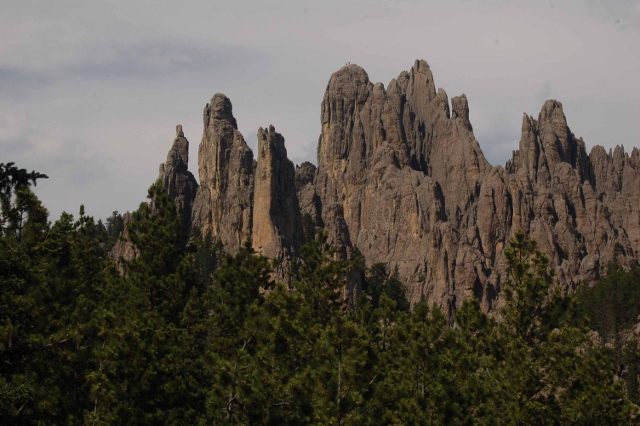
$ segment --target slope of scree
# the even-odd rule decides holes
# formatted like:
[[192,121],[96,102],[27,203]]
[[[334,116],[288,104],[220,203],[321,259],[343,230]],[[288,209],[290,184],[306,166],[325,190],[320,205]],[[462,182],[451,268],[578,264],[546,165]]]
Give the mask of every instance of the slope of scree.
[[344,66],[330,77],[321,106],[322,129],[317,148],[318,166],[306,162],[296,168],[288,158],[283,138],[272,126],[259,130],[257,162],[238,129],[229,98],[217,93],[204,109],[204,131],[198,155],[200,187],[187,170],[188,144],[180,131],[159,176],[177,203],[187,230],[195,226],[219,239],[232,254],[250,236],[255,250],[280,261],[275,277],[287,281],[287,271],[302,242],[301,215],[308,213],[317,226],[325,227],[340,256],[353,258],[358,248],[369,265],[381,261],[398,268],[412,303],[424,298],[441,306],[450,317],[465,298],[475,294],[487,312],[500,306],[499,294],[505,278],[504,247],[518,229],[529,233],[550,257],[560,284],[566,288],[597,279],[613,258],[627,265],[640,260],[640,154],[635,147],[629,156],[621,146],[608,153],[598,145],[587,155],[584,142],[570,131],[560,102],[547,100],[537,119],[524,115],[519,149],[504,167],[489,165],[473,133],[466,95],[450,98],[443,89],[436,89],[430,67],[425,61],[419,61],[385,86],[371,83],[365,70],[355,65]]

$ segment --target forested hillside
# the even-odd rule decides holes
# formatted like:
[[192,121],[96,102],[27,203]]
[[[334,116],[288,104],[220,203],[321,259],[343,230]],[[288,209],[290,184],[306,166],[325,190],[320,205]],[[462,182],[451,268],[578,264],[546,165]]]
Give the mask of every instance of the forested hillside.
[[[195,229],[188,235],[174,203],[159,182],[149,188],[149,201],[132,214],[124,234],[135,249],[136,258],[116,265],[108,255],[125,225],[117,211],[105,224],[85,215],[82,206],[77,217],[65,213],[54,223],[48,222],[47,211],[29,188],[45,175],[20,169],[10,164],[0,164],[0,190],[2,201],[0,248],[0,424],[68,425],[81,424],[262,424],[266,425],[299,424],[637,424],[638,389],[637,339],[628,337],[637,317],[638,271],[625,272],[612,266],[610,275],[602,282],[571,295],[557,285],[547,257],[524,233],[516,233],[505,251],[504,308],[488,316],[474,297],[466,299],[452,321],[436,306],[423,301],[409,305],[398,270],[379,262],[366,269],[364,259],[341,260],[329,244],[327,232],[304,219],[305,239],[287,285],[273,280],[274,262],[253,252],[251,241],[246,241],[233,256],[224,252],[221,243]],[[345,300],[345,283],[357,273],[364,287],[354,300]]]

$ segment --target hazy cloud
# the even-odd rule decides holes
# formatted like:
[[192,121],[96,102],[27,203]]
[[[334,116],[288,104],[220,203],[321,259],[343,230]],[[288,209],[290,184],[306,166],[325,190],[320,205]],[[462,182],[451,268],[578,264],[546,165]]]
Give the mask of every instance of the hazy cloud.
[[546,98],[561,100],[573,133],[584,138],[589,148],[598,143],[608,148],[623,143],[627,149],[640,144],[640,130],[635,123],[640,112],[640,57],[637,53],[640,39],[640,1],[583,0],[526,2],[469,0],[444,2],[409,0],[343,1],[277,0],[268,2],[241,0],[234,2],[148,0],[96,2],[64,0],[53,2],[13,2],[3,8],[0,23],[0,162],[15,161],[19,166],[48,173],[52,178],[37,187],[55,218],[64,209],[74,212],[82,202],[90,213],[104,218],[114,210],[124,211],[136,208],[156,176],[174,137],[174,126],[180,122],[191,143],[191,168],[197,176],[197,148],[202,132],[202,109],[214,93],[222,92],[231,98],[240,129],[250,146],[256,147],[256,129],[272,124],[284,135],[290,159],[299,164],[307,159],[315,162],[317,137],[320,132],[320,104],[329,76],[347,61],[364,66],[372,81],[386,84],[421,57],[431,65],[437,87],[444,87],[451,98],[464,92],[469,99],[471,120],[477,139],[491,164],[503,164],[517,148],[523,111],[536,117]]
[[29,91],[36,91],[60,81],[77,79],[100,80],[136,79],[145,80],[162,78],[186,72],[193,74],[205,72],[212,75],[228,74],[233,75],[236,80],[256,78],[267,70],[268,56],[257,49],[242,46],[218,45],[203,47],[187,43],[181,44],[153,40],[133,45],[101,44],[86,46],[91,53],[81,56],[71,64],[58,64],[48,69],[14,67],[10,66],[0,67],[0,93],[24,94]]
[[0,96],[5,99],[22,98],[27,97],[30,92],[37,90],[51,83],[52,78],[44,73],[36,72],[29,70],[7,67],[0,67]]
[[550,81],[546,81],[540,88],[537,94],[536,95],[536,99],[540,105],[543,105],[545,101],[551,98],[553,94],[553,93]]
[[584,3],[595,17],[615,25],[617,29],[623,31],[640,26],[640,1],[636,0],[585,0]]
[[102,54],[89,58],[84,62],[67,67],[62,71],[66,76],[90,79],[119,79],[124,78],[149,79],[165,77],[188,70],[189,73],[197,73],[205,71],[212,74],[228,73],[235,72],[246,76],[263,71],[256,66],[267,59],[266,55],[255,49],[240,46],[224,45],[216,45],[205,48],[188,44],[179,44],[156,41],[147,43],[123,46],[119,45],[101,46],[92,46]]

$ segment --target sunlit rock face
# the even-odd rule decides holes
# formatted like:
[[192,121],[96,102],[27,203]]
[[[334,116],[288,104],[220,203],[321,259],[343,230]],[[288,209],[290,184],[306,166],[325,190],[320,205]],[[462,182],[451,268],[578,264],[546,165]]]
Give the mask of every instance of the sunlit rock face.
[[254,182],[254,193],[252,243],[256,252],[277,260],[275,267],[275,274],[278,279],[288,281],[288,272],[291,268],[291,260],[297,256],[299,247],[302,240],[301,213],[296,193],[294,164],[288,159],[283,136],[275,131],[272,125],[267,129],[258,128],[258,143],[257,164]]
[[203,235],[209,234],[214,238],[220,240],[229,252],[235,252],[252,233],[254,176],[254,165],[253,154],[238,129],[235,118],[233,117],[231,101],[224,94],[216,94],[205,107],[203,115],[204,130],[198,153],[198,160],[200,184],[194,201],[192,217],[192,225],[199,228]]

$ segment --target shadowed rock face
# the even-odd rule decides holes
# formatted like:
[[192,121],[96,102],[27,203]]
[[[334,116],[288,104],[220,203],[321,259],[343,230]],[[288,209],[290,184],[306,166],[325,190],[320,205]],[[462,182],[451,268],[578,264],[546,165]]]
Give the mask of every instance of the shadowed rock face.
[[132,214],[128,212],[123,215],[124,229],[122,233],[123,239],[118,239],[111,250],[110,256],[116,265],[118,270],[123,274],[124,269],[122,260],[127,261],[131,261],[139,255],[137,248],[127,240],[128,236],[128,231],[127,229],[132,220]]
[[315,190],[315,186],[314,182],[317,168],[312,163],[304,162],[300,166],[296,166],[295,173],[295,181],[296,195],[300,208],[301,214],[309,214],[312,220],[312,224],[319,227],[323,227],[319,202],[319,198]]
[[189,142],[184,136],[181,125],[176,125],[176,136],[171,149],[168,154],[166,162],[160,165],[159,170],[159,179],[167,190],[169,196],[175,201],[179,215],[182,219],[184,232],[189,232],[191,227],[191,219],[193,203],[198,189],[198,185],[193,175],[188,169],[188,160]]
[[278,260],[275,270],[276,277],[282,280],[288,281],[287,273],[291,266],[290,262],[293,257],[297,257],[299,246],[302,239],[301,214],[296,194],[294,165],[287,157],[287,153],[282,135],[276,132],[272,125],[269,129],[258,129],[258,156],[255,177],[253,216],[252,243],[256,252]]
[[[640,153],[635,147],[629,156],[621,146],[608,153],[598,145],[587,155],[584,142],[570,131],[560,101],[546,101],[537,119],[524,115],[519,149],[505,166],[490,166],[474,136],[465,94],[449,100],[445,90],[437,89],[428,63],[417,60],[412,68],[385,86],[371,83],[365,71],[356,65],[345,66],[332,75],[323,96],[317,167],[307,162],[295,168],[287,158],[283,137],[272,128],[259,129],[257,163],[239,131],[228,98],[218,93],[204,109],[205,128],[199,151],[200,186],[193,202],[191,223],[221,240],[231,254],[249,236],[256,251],[281,260],[276,276],[282,280],[302,241],[301,215],[308,213],[315,224],[326,228],[341,257],[353,257],[358,249],[369,263],[384,262],[397,267],[406,285],[408,298],[415,303],[423,297],[442,306],[451,317],[466,296],[477,295],[486,311],[497,309],[505,275],[504,248],[518,229],[529,233],[549,255],[559,283],[567,289],[598,278],[608,262],[615,258],[627,265],[640,260]],[[183,138],[177,137],[161,176],[174,176],[186,159]],[[192,191],[176,179],[165,182],[166,187],[185,188],[174,193],[182,195],[185,219]]]

